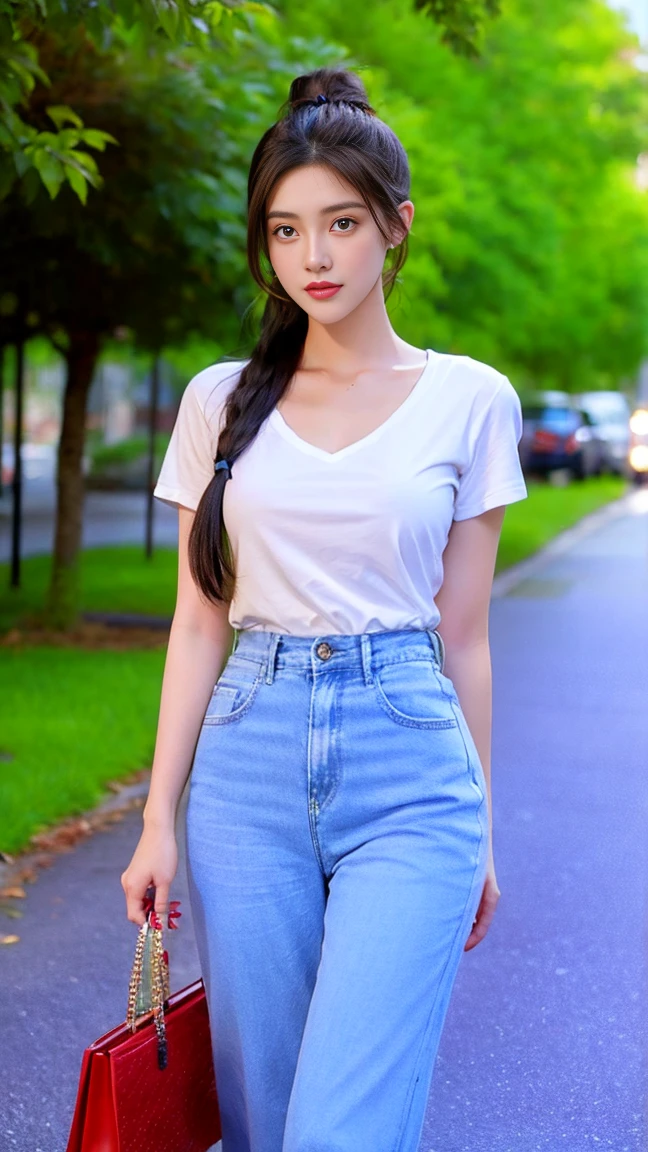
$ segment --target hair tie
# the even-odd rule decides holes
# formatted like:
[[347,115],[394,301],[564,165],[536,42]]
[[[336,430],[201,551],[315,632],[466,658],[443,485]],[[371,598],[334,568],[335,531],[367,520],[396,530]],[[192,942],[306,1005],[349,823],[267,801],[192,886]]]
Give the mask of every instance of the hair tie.
[[214,471],[216,474],[219,470],[226,469],[227,471],[227,479],[231,479],[231,467],[229,463],[226,459],[222,459],[215,462],[214,467]]
[[327,103],[330,102],[328,96],[320,92],[316,98],[316,102],[319,104]]

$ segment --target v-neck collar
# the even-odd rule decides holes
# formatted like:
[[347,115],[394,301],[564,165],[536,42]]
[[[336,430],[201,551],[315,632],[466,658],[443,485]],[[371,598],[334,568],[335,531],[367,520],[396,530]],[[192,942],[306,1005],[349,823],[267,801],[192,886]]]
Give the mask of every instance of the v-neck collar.
[[413,387],[398,407],[376,428],[361,438],[334,452],[329,452],[305,440],[295,432],[286,421],[277,407],[273,408],[270,414],[269,421],[284,438],[306,453],[331,463],[341,460],[372,443],[408,411],[420,394],[424,391],[435,357],[433,350],[426,348],[426,362],[420,375]]

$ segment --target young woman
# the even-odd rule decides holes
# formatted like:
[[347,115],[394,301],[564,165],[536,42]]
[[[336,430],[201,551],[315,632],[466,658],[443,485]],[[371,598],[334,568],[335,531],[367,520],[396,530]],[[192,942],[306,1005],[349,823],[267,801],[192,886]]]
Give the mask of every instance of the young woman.
[[225,1152],[416,1152],[437,1050],[459,961],[487,932],[499,895],[493,859],[490,794],[491,676],[488,636],[489,600],[504,506],[527,495],[518,455],[522,411],[514,387],[498,370],[469,358],[411,346],[393,331],[384,296],[402,266],[414,213],[406,153],[390,128],[376,116],[355,73],[322,69],[294,80],[283,116],[261,137],[249,173],[249,265],[268,297],[259,340],[249,360],[219,363],[199,372],[186,389],[154,494],[179,509],[178,597],[168,647],[152,776],[140,842],[122,878],[129,920],[141,925],[144,890],[154,883],[158,913],[166,909],[177,863],[174,817],[190,769],[186,833],[191,905],[209,1008]]

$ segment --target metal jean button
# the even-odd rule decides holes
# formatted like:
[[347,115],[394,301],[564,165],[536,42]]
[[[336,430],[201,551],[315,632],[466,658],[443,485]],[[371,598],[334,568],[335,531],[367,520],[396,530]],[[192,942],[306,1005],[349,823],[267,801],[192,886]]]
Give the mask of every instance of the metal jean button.
[[322,642],[317,646],[316,651],[317,655],[323,660],[328,660],[332,654],[332,649],[327,642]]

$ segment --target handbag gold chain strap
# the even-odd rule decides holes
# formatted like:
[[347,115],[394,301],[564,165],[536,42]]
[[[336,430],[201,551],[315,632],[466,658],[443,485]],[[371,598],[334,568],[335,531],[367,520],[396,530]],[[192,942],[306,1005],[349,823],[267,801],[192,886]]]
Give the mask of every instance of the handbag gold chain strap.
[[170,984],[168,960],[163,947],[163,929],[152,925],[149,913],[138,934],[129,985],[126,1024],[134,1034],[139,1018],[152,1012],[157,1040],[158,1067],[162,1070],[167,1067],[168,1053],[164,1009],[170,995]]

